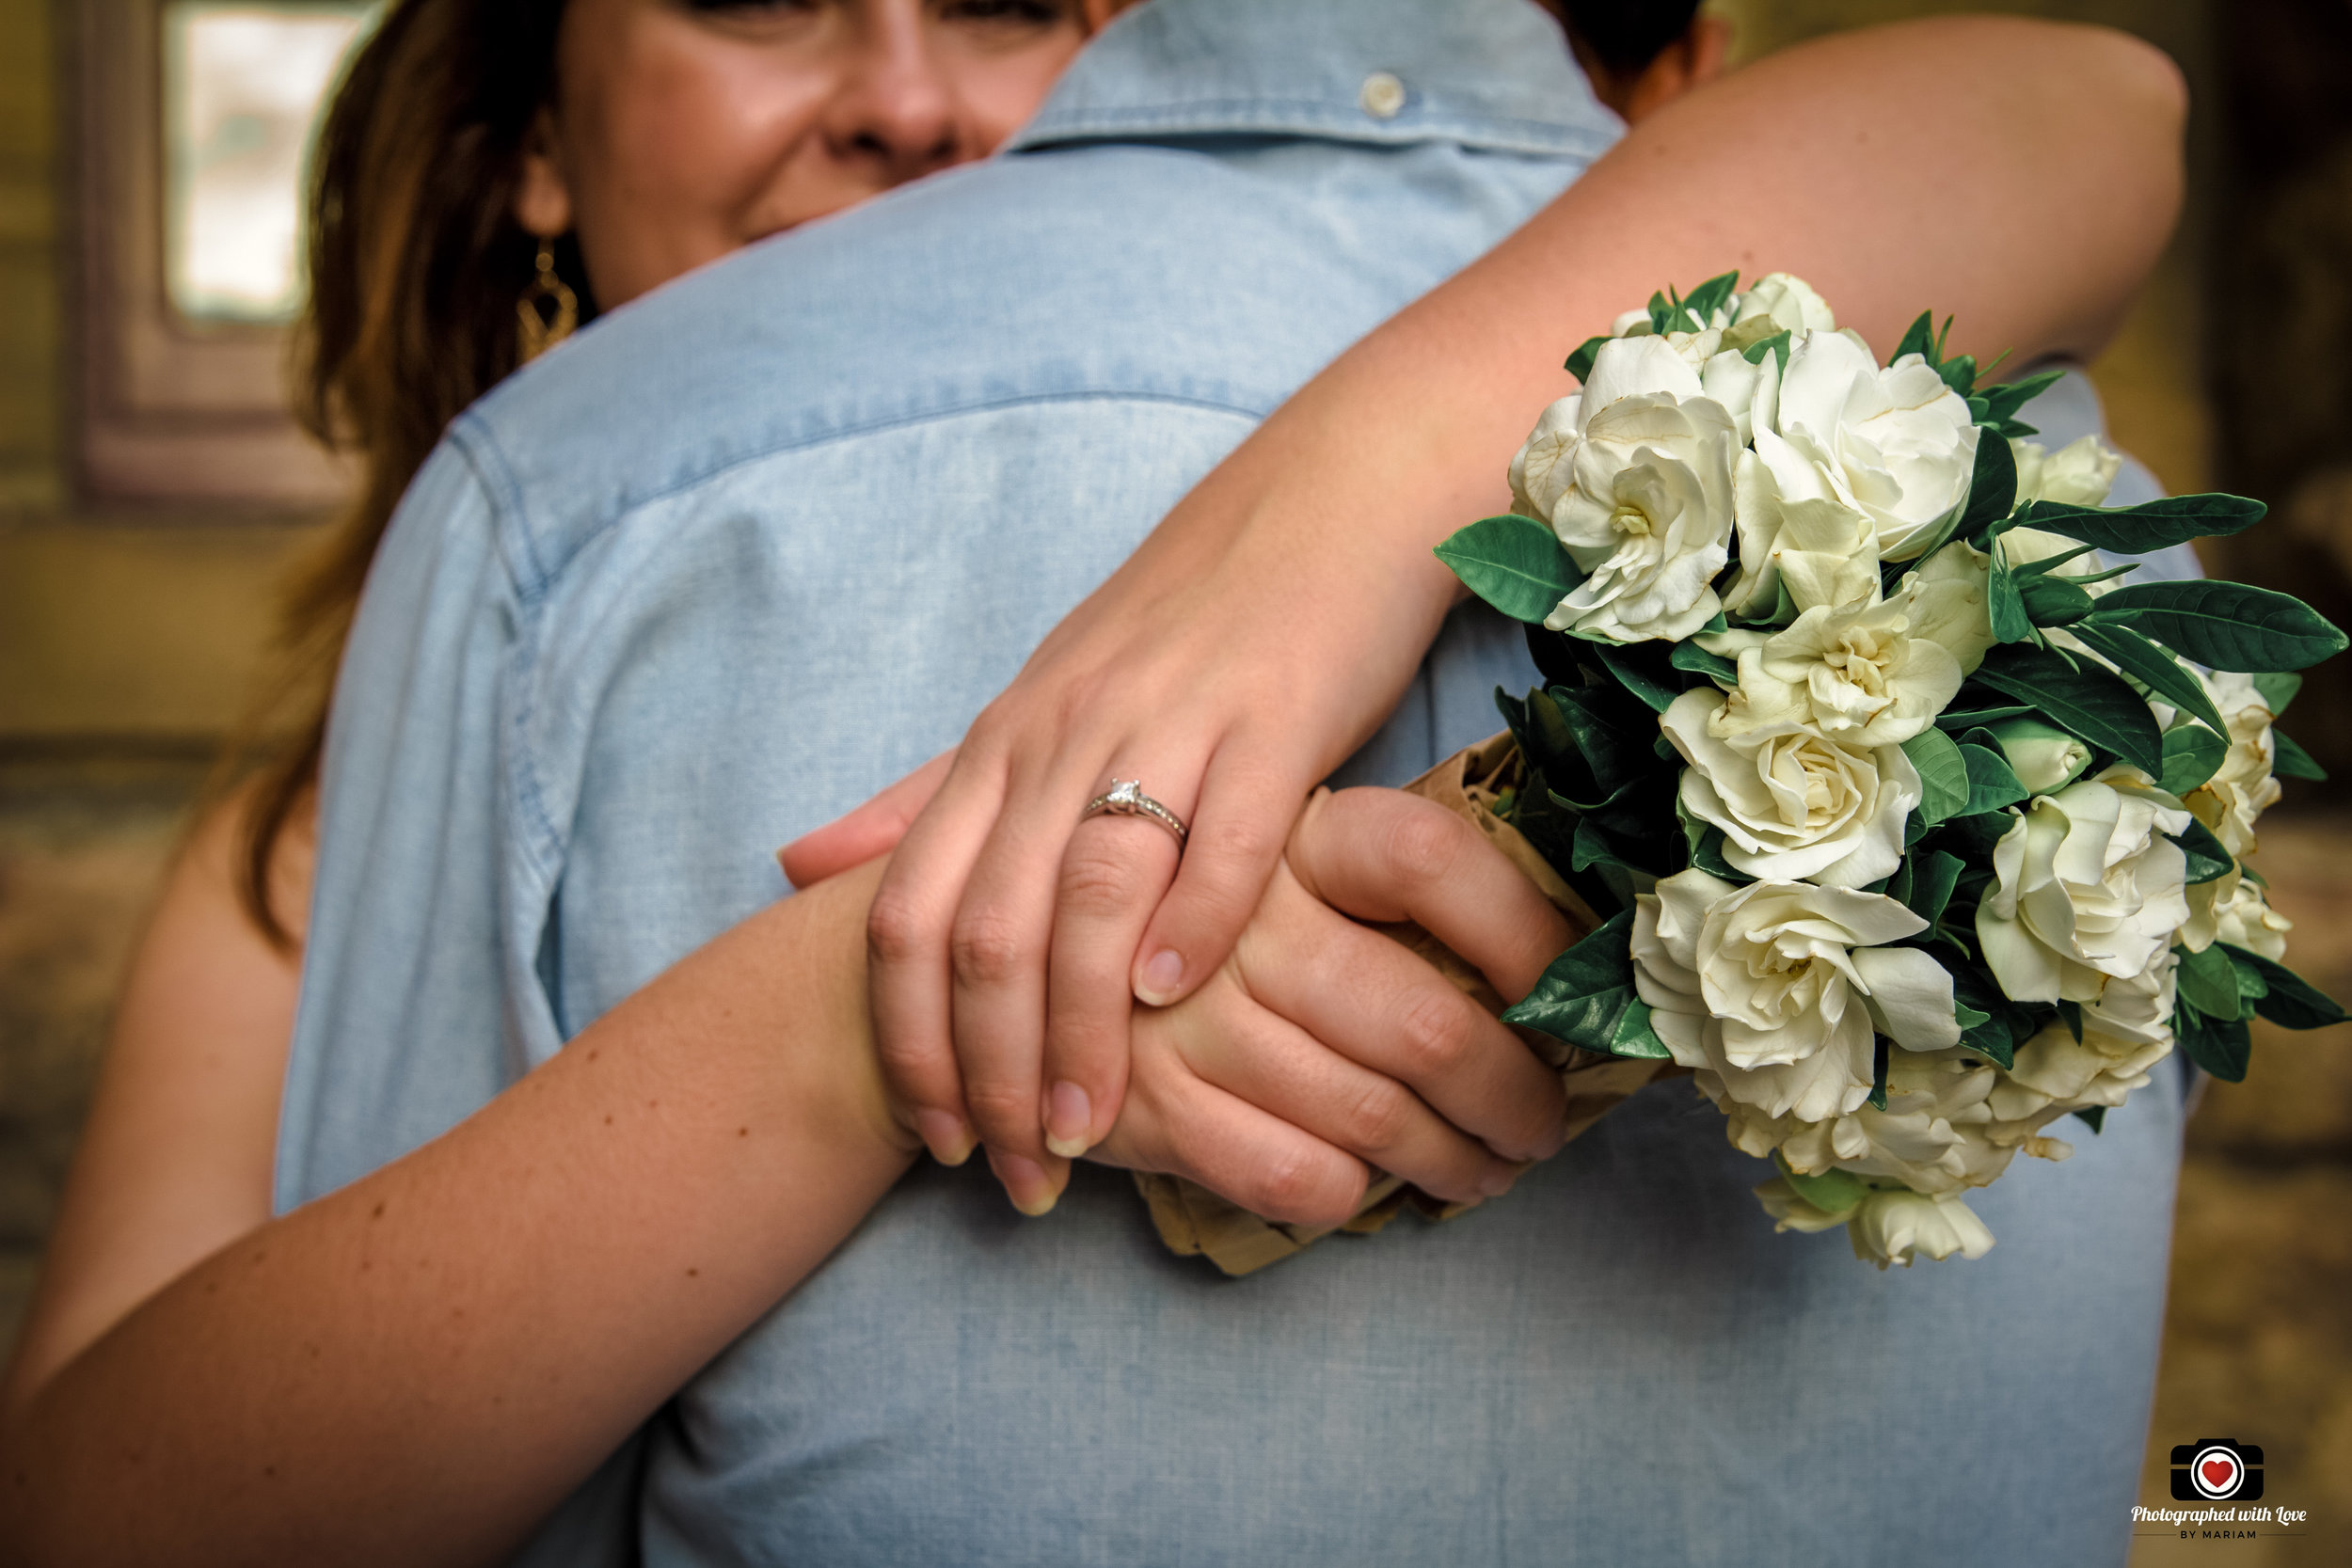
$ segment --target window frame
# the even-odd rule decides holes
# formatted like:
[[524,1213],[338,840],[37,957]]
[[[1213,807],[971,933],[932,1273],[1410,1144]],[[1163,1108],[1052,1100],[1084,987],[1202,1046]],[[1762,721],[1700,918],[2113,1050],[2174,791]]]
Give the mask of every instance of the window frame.
[[169,303],[164,254],[167,190],[163,87],[163,0],[81,0],[78,189],[80,246],[78,450],[82,484],[92,499],[107,501],[228,503],[306,510],[336,506],[352,495],[357,474],[349,461],[328,453],[304,433],[290,413],[293,331],[276,324],[190,322]]

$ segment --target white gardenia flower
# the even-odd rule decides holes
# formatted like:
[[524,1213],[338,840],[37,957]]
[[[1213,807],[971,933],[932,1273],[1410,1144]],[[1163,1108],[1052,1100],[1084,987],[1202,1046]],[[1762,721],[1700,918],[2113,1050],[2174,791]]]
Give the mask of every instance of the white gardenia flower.
[[1955,540],[1938,550],[1904,578],[1897,594],[1909,602],[1913,635],[1935,641],[1953,655],[1963,673],[1974,673],[1994,642],[1989,618],[1990,557],[1963,542]]
[[1836,324],[1829,304],[1804,281],[1782,271],[1760,277],[1739,299],[1734,323],[1745,324],[1762,317],[1772,317],[1776,329],[1798,334],[1814,331],[1836,332]]
[[2018,476],[2016,501],[2020,504],[2038,499],[2089,507],[2104,505],[2120,468],[2121,455],[2104,445],[2095,435],[2086,435],[2051,454],[2039,442],[2014,437],[2010,443]]
[[1955,657],[1935,641],[1911,636],[1908,600],[1896,599],[1842,608],[1814,607],[1778,632],[1736,631],[1698,638],[1702,647],[1736,659],[1739,685],[1708,724],[1723,739],[1764,725],[1810,725],[1830,740],[1859,749],[1899,744],[1928,728],[1957,693],[1963,676]]
[[2180,944],[2193,952],[2201,952],[2217,941],[2249,951],[2276,962],[2283,962],[2287,936],[2294,923],[2269,907],[2261,888],[2235,867],[2220,878],[2186,889],[2190,916],[2179,934]]
[[1959,1040],[1949,973],[1920,949],[1883,946],[1925,929],[1925,922],[1898,901],[1880,895],[1792,882],[1730,884],[1694,868],[1661,880],[1654,894],[1638,895],[1631,947],[1640,996],[1652,1008],[1651,1026],[1679,1064],[1694,1069],[1710,1093],[1773,1116],[1821,1121],[1850,1113],[1867,1099],[1873,1083],[1874,1036],[1883,1032],[1908,1050],[1939,1050]]
[[1777,414],[1780,364],[1779,356],[1767,352],[1752,362],[1738,348],[1726,347],[1704,360],[1699,367],[1703,391],[1731,414],[1741,448],[1752,442],[1756,426],[1769,428]]
[[2012,1068],[2002,1073],[1987,1102],[1994,1118],[1987,1134],[2005,1141],[2033,1143],[2029,1135],[2059,1116],[2077,1110],[2121,1106],[2131,1092],[2147,1085],[2151,1069],[2171,1053],[2176,1040],[2170,1023],[2176,994],[2177,955],[2168,949],[2140,976],[2110,982],[2102,1003],[2082,1007],[2080,1039],[2064,1021],[2054,1021],[2014,1050]]
[[1911,560],[1966,501],[1979,435],[1966,404],[1915,354],[1882,369],[1866,344],[1852,333],[1815,331],[1794,342],[1779,392],[1776,432],[1821,469],[1836,498],[1869,515],[1876,528],[1879,557],[1890,561]]
[[1897,744],[1864,749],[1838,743],[1806,723],[1763,724],[1725,736],[1713,722],[1728,704],[1724,692],[1705,687],[1683,692],[1660,718],[1661,728],[1690,766],[1682,775],[1679,799],[1685,811],[1724,830],[1725,862],[1757,879],[1858,887],[1892,874],[1899,863],[1904,821],[1923,794],[1915,768]]
[[1996,721],[1986,726],[1998,742],[2002,753],[2023,786],[2033,795],[2055,793],[2080,774],[2090,760],[2091,751],[2083,741],[2065,731],[2026,715]]
[[1730,613],[1760,620],[1773,615],[1782,586],[1797,610],[1869,601],[1880,596],[1876,523],[1870,515],[1838,492],[1828,472],[1770,428],[1774,414],[1754,419],[1753,450],[1740,452],[1734,489],[1740,560],[1740,575],[1724,597]]
[[1918,1254],[1939,1261],[1956,1253],[1971,1259],[1982,1257],[1994,1243],[1991,1232],[1958,1196],[1947,1194],[1931,1196],[1901,1190],[1874,1190],[1866,1197],[1848,1222],[1848,1234],[1857,1258],[1877,1263],[1883,1270],[1893,1262],[1908,1267]]
[[2135,770],[2120,765],[2028,802],[1993,851],[1995,881],[1979,903],[1976,930],[1986,960],[2005,994],[2018,1000],[2097,1002],[2110,980],[2139,977],[2167,947],[2189,912],[2185,892],[2185,856],[2166,835],[2186,830],[2189,812]]
[[1583,391],[1549,407],[1510,467],[1516,505],[1550,525],[1586,578],[1546,619],[1549,628],[1592,633],[1621,641],[1687,638],[1721,611],[1711,580],[1727,562],[1738,434],[1729,412],[1705,394],[1697,373],[1663,338],[1652,335],[1613,340],[1600,348]]
[[2026,1133],[1997,1140],[1991,1135],[1994,1118],[1987,1104],[1999,1074],[1985,1057],[1957,1046],[1934,1051],[1890,1051],[1887,1104],[1883,1111],[1865,1102],[1836,1117],[1817,1120],[1771,1114],[1728,1099],[1711,1073],[1694,1072],[1694,1082],[1726,1114],[1728,1139],[1744,1152],[1759,1157],[1776,1155],[1800,1175],[1818,1175],[1835,1168],[1931,1193],[1988,1184],[2006,1169]]
[[2283,789],[2273,775],[2276,752],[2270,709],[2248,674],[2216,672],[2201,677],[2228,728],[2229,747],[2216,774],[2183,801],[2233,856],[2245,858],[2257,848],[2255,825],[2262,813],[2280,799]]

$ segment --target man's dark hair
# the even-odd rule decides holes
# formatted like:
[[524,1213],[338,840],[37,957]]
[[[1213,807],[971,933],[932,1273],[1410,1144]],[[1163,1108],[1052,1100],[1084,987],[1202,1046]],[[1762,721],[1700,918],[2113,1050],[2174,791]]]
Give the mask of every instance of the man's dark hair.
[[1689,30],[1700,7],[1700,0],[1549,0],[1570,32],[1613,73],[1630,77],[1644,71],[1661,52]]

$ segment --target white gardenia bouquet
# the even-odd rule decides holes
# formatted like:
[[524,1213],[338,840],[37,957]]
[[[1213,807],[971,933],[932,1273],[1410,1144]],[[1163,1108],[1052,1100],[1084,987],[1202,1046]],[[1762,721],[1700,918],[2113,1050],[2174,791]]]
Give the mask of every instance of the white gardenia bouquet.
[[1741,293],[1729,274],[1627,315],[1568,360],[1583,388],[1547,408],[1509,468],[1517,511],[1459,531],[1438,552],[1481,597],[1524,623],[1546,686],[1503,705],[1524,768],[1500,812],[1606,921],[1560,957],[1507,1019],[1586,1052],[1674,1061],[1724,1114],[1732,1143],[1779,1168],[1756,1192],[1783,1230],[1845,1226],[1857,1255],[1880,1263],[1984,1253],[1994,1241],[1962,1196],[2000,1177],[2018,1151],[2058,1160],[2071,1150],[2044,1130],[2069,1113],[2097,1128],[2177,1045],[2216,1077],[2243,1077],[2251,1015],[2307,1029],[2345,1015],[2281,964],[2286,927],[2244,861],[2280,775],[2322,776],[2275,723],[2307,667],[2344,648],[2344,635],[2293,597],[2225,581],[2133,583],[2100,552],[2142,552],[2256,523],[2259,503],[2213,494],[2103,510],[2120,459],[2091,436],[2049,452],[2014,416],[2056,373],[1988,386],[1923,315],[1884,366],[1801,279],[1773,274]]

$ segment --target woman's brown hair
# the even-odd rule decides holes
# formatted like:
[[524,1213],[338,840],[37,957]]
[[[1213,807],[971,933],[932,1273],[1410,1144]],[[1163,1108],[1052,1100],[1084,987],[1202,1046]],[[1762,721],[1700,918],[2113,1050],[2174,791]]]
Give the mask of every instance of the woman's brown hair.
[[[291,821],[315,786],[334,675],[369,567],[400,498],[451,420],[518,364],[518,302],[536,275],[537,242],[511,214],[528,136],[552,94],[555,43],[564,0],[398,0],[355,57],[325,119],[312,165],[307,244],[310,294],[297,334],[295,414],[314,437],[358,457],[359,491],[342,521],[288,586],[276,649],[279,668],[246,731],[280,736],[247,799],[237,891],[249,915],[275,943],[293,944],[269,895],[271,863]],[[569,241],[555,245],[557,270],[589,310],[585,279]]]

